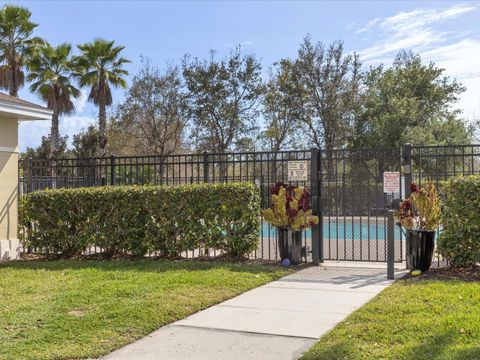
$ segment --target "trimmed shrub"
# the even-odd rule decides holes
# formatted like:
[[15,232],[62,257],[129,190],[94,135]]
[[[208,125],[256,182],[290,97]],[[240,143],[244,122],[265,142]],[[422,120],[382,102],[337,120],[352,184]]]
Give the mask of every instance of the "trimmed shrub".
[[446,196],[445,205],[442,222],[443,228],[438,241],[439,252],[451,262],[452,266],[460,267],[473,266],[480,261],[480,176],[476,175],[471,176],[455,178],[448,181],[445,188]]
[[95,246],[101,249],[106,257],[121,254],[144,255],[151,251],[167,257],[179,256],[184,251],[202,248],[222,250],[232,256],[239,257],[247,255],[256,249],[258,241],[260,224],[260,206],[258,190],[253,184],[245,183],[203,184],[172,186],[129,186],[65,189],[39,191],[23,196],[20,202],[20,224],[23,244],[27,247],[37,248],[48,255],[67,257],[80,254]]

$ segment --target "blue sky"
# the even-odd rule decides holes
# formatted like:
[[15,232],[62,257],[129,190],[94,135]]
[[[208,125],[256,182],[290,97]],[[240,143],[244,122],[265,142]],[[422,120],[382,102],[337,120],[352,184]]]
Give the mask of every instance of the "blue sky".
[[[99,37],[115,40],[119,44],[126,46],[125,56],[133,62],[127,66],[132,76],[139,68],[141,56],[149,57],[153,64],[162,67],[167,63],[178,62],[185,53],[200,57],[207,57],[209,49],[217,50],[219,56],[226,54],[239,43],[245,52],[256,54],[266,68],[281,57],[294,57],[302,39],[308,32],[315,41],[319,40],[327,43],[337,39],[343,40],[347,51],[357,51],[365,66],[390,62],[400,49],[410,49],[421,54],[425,60],[432,60],[446,69],[448,74],[462,82],[468,89],[458,105],[469,119],[480,114],[480,2],[435,2],[391,1],[286,2],[252,2],[213,2],[95,1],[9,1],[29,8],[32,12],[32,19],[39,24],[36,34],[55,44],[68,41],[74,45]],[[77,101],[77,113],[61,119],[61,132],[70,136],[94,122],[97,109],[84,99]],[[49,134],[49,124],[45,122],[24,122],[20,129],[20,149],[38,145],[42,135]],[[40,103],[39,99],[25,88],[19,93],[22,98]],[[114,102],[120,102],[123,97],[123,90],[114,92]]]

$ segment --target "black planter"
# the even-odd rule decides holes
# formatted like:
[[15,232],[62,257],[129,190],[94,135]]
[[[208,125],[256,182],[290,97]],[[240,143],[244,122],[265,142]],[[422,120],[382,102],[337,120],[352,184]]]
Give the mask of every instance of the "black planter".
[[425,271],[429,269],[432,262],[435,244],[434,241],[435,235],[435,231],[407,230],[406,245],[406,261],[407,269],[412,270],[418,270]]
[[280,255],[281,260],[288,258],[291,264],[297,264],[301,263],[302,243],[302,239],[303,231],[294,231],[289,229],[277,228],[278,236],[278,247]]

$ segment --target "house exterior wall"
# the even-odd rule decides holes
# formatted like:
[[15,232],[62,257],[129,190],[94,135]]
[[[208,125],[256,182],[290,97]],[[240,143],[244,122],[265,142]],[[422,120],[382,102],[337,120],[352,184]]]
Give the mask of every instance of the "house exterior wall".
[[0,115],[0,260],[14,259],[19,257],[18,224],[18,133],[18,119],[7,117]]

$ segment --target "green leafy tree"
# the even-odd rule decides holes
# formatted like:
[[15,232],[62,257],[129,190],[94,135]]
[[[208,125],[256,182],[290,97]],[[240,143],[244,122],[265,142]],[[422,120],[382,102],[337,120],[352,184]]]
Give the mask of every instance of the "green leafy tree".
[[18,91],[24,84],[25,77],[24,68],[34,48],[43,42],[40,38],[32,36],[33,32],[38,25],[30,21],[31,13],[27,8],[11,5],[5,5],[0,11],[0,88],[8,90],[11,96],[18,97]]
[[[24,160],[30,159],[37,160],[47,160],[50,153],[50,146],[51,142],[49,136],[42,136],[40,145],[35,148],[27,147],[27,149],[21,154],[20,158]],[[59,138],[57,152],[58,156],[63,156],[68,154],[67,145],[68,136],[64,136]]]
[[78,79],[81,87],[89,87],[90,91],[88,99],[98,106],[99,112],[98,116],[99,124],[99,140],[98,155],[102,157],[105,155],[105,149],[107,141],[106,136],[106,108],[112,104],[112,97],[111,86],[126,88],[127,84],[125,78],[128,74],[124,67],[130,61],[120,55],[124,46],[115,46],[114,41],[109,41],[102,39],[96,39],[92,41],[78,46],[82,54],[75,59]]
[[276,152],[286,148],[291,148],[302,147],[304,140],[303,132],[300,127],[304,114],[302,91],[294,77],[294,64],[289,60],[284,59],[277,64],[266,84],[266,91],[263,101],[263,108],[262,112],[265,120],[265,127],[260,136],[260,139],[264,148]]
[[248,144],[253,132],[256,128],[256,119],[259,113],[258,109],[264,89],[261,77],[262,64],[252,55],[242,56],[240,48],[236,48],[228,57],[220,60],[215,58],[215,54],[212,50],[209,60],[202,60],[185,58],[183,64],[183,73],[189,93],[191,103],[193,120],[192,135],[196,141],[197,149],[213,152],[223,152],[243,147]]
[[303,119],[310,141],[314,146],[328,150],[344,146],[351,132],[351,127],[358,105],[362,75],[360,69],[361,65],[357,55],[345,55],[342,41],[334,42],[327,47],[321,42],[313,43],[308,35],[303,41],[298,52],[298,56],[295,66],[297,79],[304,92],[303,98],[305,110]]
[[163,156],[178,152],[184,147],[185,131],[189,121],[189,110],[187,97],[179,68],[174,66],[167,67],[164,71],[160,71],[152,66],[148,60],[143,60],[141,69],[134,77],[124,100],[118,107],[111,129],[115,139],[122,139],[120,144],[115,140],[116,145],[120,145],[119,153],[124,153],[122,148],[126,147],[138,154]]
[[36,93],[47,103],[47,107],[53,111],[50,138],[51,142],[49,158],[53,158],[58,156],[60,135],[59,130],[59,117],[64,114],[68,114],[73,113],[75,109],[72,99],[80,97],[80,92],[72,83],[72,77],[71,46],[68,44],[64,44],[54,47],[47,43],[37,49],[29,64],[29,74],[27,78],[31,83],[30,88],[32,92]]
[[79,158],[91,158],[96,156],[98,147],[99,139],[99,132],[97,127],[90,125],[87,129],[78,133],[73,136],[73,143],[72,141],[73,148],[71,152],[74,157]]
[[419,145],[437,144],[441,145],[469,143],[472,139],[473,129],[468,123],[461,118],[461,112],[453,107],[460,95],[465,89],[462,85],[446,76],[443,69],[438,67],[432,62],[424,65],[420,56],[404,51],[398,54],[392,66],[388,68],[381,66],[370,69],[365,77],[365,90],[362,96],[362,106],[356,117],[353,147],[396,147],[408,143]]

